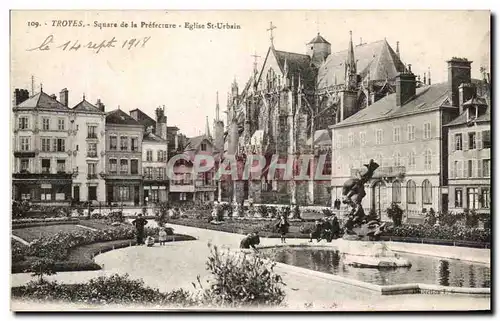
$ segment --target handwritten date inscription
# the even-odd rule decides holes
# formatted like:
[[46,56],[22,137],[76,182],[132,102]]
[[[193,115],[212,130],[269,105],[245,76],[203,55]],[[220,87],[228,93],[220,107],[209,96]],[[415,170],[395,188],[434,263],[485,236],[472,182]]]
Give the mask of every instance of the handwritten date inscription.
[[47,51],[56,48],[65,51],[76,51],[83,49],[91,50],[98,54],[102,50],[108,48],[119,48],[129,50],[136,48],[145,48],[146,45],[151,38],[151,37],[132,38],[124,40],[117,40],[114,36],[110,39],[99,41],[80,42],[79,40],[73,40],[57,43],[56,42],[53,35],[49,35],[41,44],[33,48],[27,49],[27,51]]

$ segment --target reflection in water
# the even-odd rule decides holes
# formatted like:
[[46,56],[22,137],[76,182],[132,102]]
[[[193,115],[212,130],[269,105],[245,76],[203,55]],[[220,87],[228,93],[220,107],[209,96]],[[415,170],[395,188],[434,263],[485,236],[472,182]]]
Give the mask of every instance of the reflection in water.
[[343,264],[341,252],[325,249],[297,248],[287,247],[283,248],[263,250],[265,252],[270,254],[278,262],[355,279],[380,285],[402,284],[409,283],[421,283],[460,287],[490,287],[490,270],[489,266],[466,263],[456,260],[446,260],[425,256],[402,254],[403,257],[409,259],[412,264],[411,268],[380,269],[358,268]]
[[439,263],[439,284],[445,286],[449,286],[450,284],[449,280],[450,280],[449,262],[444,260],[440,260]]

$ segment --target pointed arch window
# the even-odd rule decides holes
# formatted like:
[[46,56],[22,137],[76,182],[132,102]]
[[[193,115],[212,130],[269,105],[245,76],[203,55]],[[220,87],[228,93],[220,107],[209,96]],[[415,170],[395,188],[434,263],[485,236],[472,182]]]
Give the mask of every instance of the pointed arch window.
[[432,183],[428,180],[427,179],[423,181],[422,186],[422,196],[423,204],[432,204]]
[[277,83],[277,77],[275,71],[271,68],[270,68],[267,73],[266,78],[267,88],[269,89],[273,89],[276,87]]
[[416,185],[414,181],[413,180],[409,180],[407,183],[407,203],[411,204],[415,204],[416,202]]
[[401,183],[397,180],[393,182],[392,187],[392,201],[395,203],[401,203]]

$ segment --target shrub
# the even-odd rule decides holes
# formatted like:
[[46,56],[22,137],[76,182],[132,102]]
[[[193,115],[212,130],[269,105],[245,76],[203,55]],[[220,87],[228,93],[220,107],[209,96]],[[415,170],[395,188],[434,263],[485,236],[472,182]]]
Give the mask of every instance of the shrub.
[[259,206],[259,212],[261,216],[261,217],[265,218],[268,217],[269,211],[267,206],[266,205],[263,205]]
[[469,228],[474,228],[478,227],[479,221],[479,216],[476,212],[475,210],[464,209],[465,222],[465,226]]
[[315,223],[308,223],[301,225],[299,228],[299,232],[303,234],[308,234],[312,233],[315,228]]
[[429,226],[433,226],[436,224],[437,220],[437,218],[433,209],[431,207],[431,211],[427,212],[424,219],[424,224]]
[[390,207],[386,209],[386,212],[389,218],[391,218],[393,220],[394,226],[399,226],[401,225],[404,211],[400,208],[398,204],[394,202],[392,202]]
[[252,255],[241,253],[235,254],[228,251],[220,251],[217,246],[210,246],[210,252],[207,263],[207,269],[212,273],[212,279],[209,284],[208,288],[204,288],[199,279],[197,286],[194,282],[193,285],[201,290],[200,295],[200,299],[208,305],[238,307],[238,306],[261,305],[279,305],[284,301],[285,293],[281,286],[286,284],[284,284],[280,275],[274,273],[275,263],[263,259],[257,254]]
[[[447,212],[438,213],[438,216],[439,224],[442,225],[450,227],[454,226],[457,222],[461,220],[464,216],[462,213],[451,212],[445,211]],[[430,211],[434,211],[431,207]]]
[[284,215],[286,219],[287,218],[288,219],[290,215],[291,211],[291,210],[289,206],[285,206],[280,209],[280,215]]
[[40,283],[44,283],[43,275],[52,275],[56,274],[55,269],[55,261],[51,259],[47,258],[39,258],[32,262],[29,268],[26,272],[32,272],[32,276],[37,277],[39,278],[38,282]]
[[393,228],[389,233],[392,236],[422,238],[435,239],[478,242],[491,243],[491,230],[489,229],[468,228],[459,226],[437,226],[415,225],[403,225],[398,227]]
[[121,211],[113,211],[115,212],[111,212],[108,216],[108,219],[112,222],[114,222],[123,223],[125,219],[124,220],[123,212]]
[[276,207],[274,206],[270,206],[268,210],[269,214],[269,217],[272,218],[276,218],[278,213],[278,211]]
[[224,219],[224,212],[222,206],[219,205],[215,208],[216,212],[216,220],[220,222],[222,222]]

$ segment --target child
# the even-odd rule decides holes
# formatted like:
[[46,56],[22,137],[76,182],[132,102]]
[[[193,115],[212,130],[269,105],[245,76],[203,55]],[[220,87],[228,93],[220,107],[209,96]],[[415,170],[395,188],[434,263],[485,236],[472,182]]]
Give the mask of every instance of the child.
[[148,247],[152,247],[153,246],[155,241],[153,237],[152,236],[148,236],[146,239],[146,244]]
[[159,240],[160,246],[161,246],[165,245],[167,234],[165,230],[165,228],[161,228],[159,232]]

